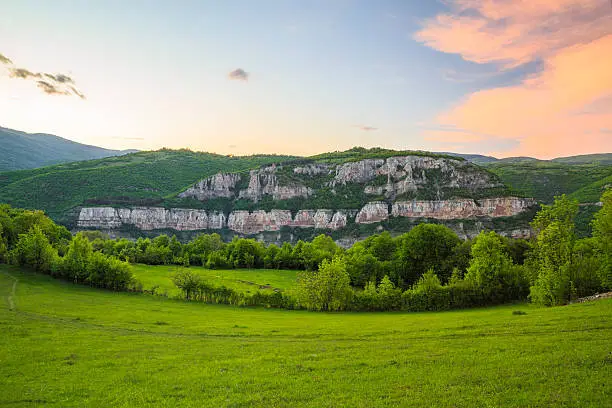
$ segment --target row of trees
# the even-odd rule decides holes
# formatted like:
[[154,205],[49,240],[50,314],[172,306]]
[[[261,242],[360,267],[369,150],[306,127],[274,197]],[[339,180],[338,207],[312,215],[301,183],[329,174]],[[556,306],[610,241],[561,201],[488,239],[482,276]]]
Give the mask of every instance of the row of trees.
[[[202,234],[184,245],[174,237],[161,235],[153,239],[141,238],[135,241],[124,239],[112,240],[97,231],[81,232],[74,237],[64,228],[55,224],[41,212],[15,209],[0,205],[0,262],[11,262],[78,283],[118,290],[128,289],[135,283],[128,262],[155,264],[200,265],[210,268],[270,268],[302,270],[296,292],[278,298],[261,300],[265,304],[286,307],[302,307],[314,310],[434,310],[490,304],[527,299],[542,305],[564,304],[575,298],[610,289],[612,282],[612,191],[602,196],[602,208],[594,217],[592,238],[577,239],[574,230],[578,204],[564,196],[558,197],[552,205],[542,207],[531,225],[538,234],[531,241],[505,238],[492,232],[482,233],[473,240],[462,241],[447,227],[434,224],[421,224],[404,234],[393,238],[388,232],[373,235],[345,250],[337,245],[329,236],[320,235],[311,242],[267,246],[253,239],[236,238],[226,244],[218,234]],[[253,304],[257,299],[248,299],[210,287],[186,269],[174,280],[188,299],[237,304]]]
[[17,210],[3,204],[0,208],[0,262],[8,262],[29,268],[35,271],[71,281],[75,283],[115,290],[125,290],[135,283],[130,265],[115,258],[99,252],[94,252],[92,244],[83,234],[77,234],[74,238],[65,228],[54,223],[40,211]]
[[[371,237],[330,261],[324,261],[317,272],[303,275],[299,280],[298,301],[301,306],[314,310],[440,310],[502,303],[510,301],[529,299],[535,303],[548,306],[565,304],[575,298],[609,290],[612,286],[612,190],[602,196],[602,207],[593,220],[593,237],[578,239],[574,232],[578,203],[564,196],[558,197],[552,205],[542,207],[531,225],[538,234],[531,242],[509,240],[492,232],[483,232],[472,241],[457,243],[443,227],[422,224],[395,241],[379,236]],[[355,256],[368,260],[355,269]],[[378,280],[380,270],[391,273]],[[363,281],[367,281],[363,289],[355,286]],[[416,237],[427,237],[438,239],[425,239],[415,242]],[[379,269],[365,267],[377,263]],[[406,288],[405,282],[414,282]],[[426,273],[419,273],[427,267]]]

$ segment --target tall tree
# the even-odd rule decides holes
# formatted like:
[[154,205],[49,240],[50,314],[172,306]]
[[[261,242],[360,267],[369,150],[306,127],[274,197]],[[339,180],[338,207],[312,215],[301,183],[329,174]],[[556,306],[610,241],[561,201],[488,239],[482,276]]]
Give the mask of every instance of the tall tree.
[[398,271],[397,283],[405,287],[414,283],[429,269],[434,269],[442,282],[446,282],[450,278],[453,268],[452,259],[455,248],[462,242],[452,230],[445,226],[436,224],[427,224],[423,223],[418,225],[400,238],[400,247],[398,251],[400,263],[400,267]]
[[575,240],[574,225],[574,220],[578,210],[578,202],[563,195],[555,198],[555,202],[551,205],[545,205],[537,214],[531,225],[539,231],[534,248],[529,255],[534,258],[529,264],[536,269],[536,278],[535,283],[531,288],[530,298],[536,303],[549,306],[567,303],[570,299],[572,285],[570,280],[571,276],[572,254]]
[[603,194],[601,199],[602,207],[595,216],[593,222],[593,236],[596,241],[598,256],[601,262],[599,272],[603,287],[609,290],[612,286],[612,188]]

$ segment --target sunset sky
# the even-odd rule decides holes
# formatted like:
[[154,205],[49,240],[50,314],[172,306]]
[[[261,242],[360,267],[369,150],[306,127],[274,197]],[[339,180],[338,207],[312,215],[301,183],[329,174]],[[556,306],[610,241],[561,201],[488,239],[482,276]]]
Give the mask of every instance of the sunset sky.
[[360,146],[489,154],[499,157],[524,155],[543,158],[612,151],[612,2],[608,0],[402,0],[303,0],[165,1],[143,0],[65,1],[4,0],[0,2],[0,126],[31,132],[51,133],[83,143],[112,148],[154,149],[168,147],[237,154],[282,153],[305,155]]

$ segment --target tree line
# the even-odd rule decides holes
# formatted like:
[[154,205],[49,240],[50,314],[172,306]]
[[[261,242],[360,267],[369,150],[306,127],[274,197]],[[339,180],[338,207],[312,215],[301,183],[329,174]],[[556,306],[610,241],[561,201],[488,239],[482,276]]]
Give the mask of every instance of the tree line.
[[[99,231],[84,231],[74,237],[63,227],[56,225],[41,212],[0,207],[0,261],[11,262],[78,283],[118,290],[125,290],[136,286],[128,263],[171,264],[185,266],[173,278],[187,299],[241,305],[261,304],[272,307],[305,308],[313,310],[441,310],[528,300],[543,305],[561,305],[574,299],[610,289],[612,278],[612,190],[602,195],[602,206],[592,222],[592,237],[578,239],[575,233],[575,221],[579,204],[565,196],[557,197],[552,205],[543,205],[531,224],[537,236],[529,240],[507,238],[492,232],[483,232],[474,239],[462,241],[450,228],[436,224],[421,224],[404,234],[394,237],[387,232],[373,235],[345,249],[337,245],[330,236],[319,235],[310,242],[299,241],[295,244],[267,245],[253,239],[236,237],[225,243],[218,234],[201,234],[184,244],[174,236],[161,235],[151,239],[110,239]],[[242,268],[264,268],[301,270],[296,288],[286,293],[256,296],[241,294],[226,288],[213,288],[188,269],[191,264],[213,269]]]
[[119,291],[128,290],[136,284],[129,263],[93,250],[93,246],[87,237],[81,234],[74,236],[64,227],[56,224],[41,211],[34,211],[12,208],[7,205],[0,205],[0,263],[11,263],[25,267],[41,273],[71,281],[75,283]]

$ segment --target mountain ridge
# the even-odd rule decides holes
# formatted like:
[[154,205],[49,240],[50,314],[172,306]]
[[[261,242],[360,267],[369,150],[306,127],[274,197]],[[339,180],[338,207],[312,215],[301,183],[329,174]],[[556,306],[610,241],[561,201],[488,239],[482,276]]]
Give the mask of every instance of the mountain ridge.
[[42,133],[29,133],[0,126],[0,146],[2,153],[0,157],[0,171],[22,170],[69,162],[89,160],[132,153],[137,150],[119,150],[107,149],[97,146],[84,144],[50,134]]

